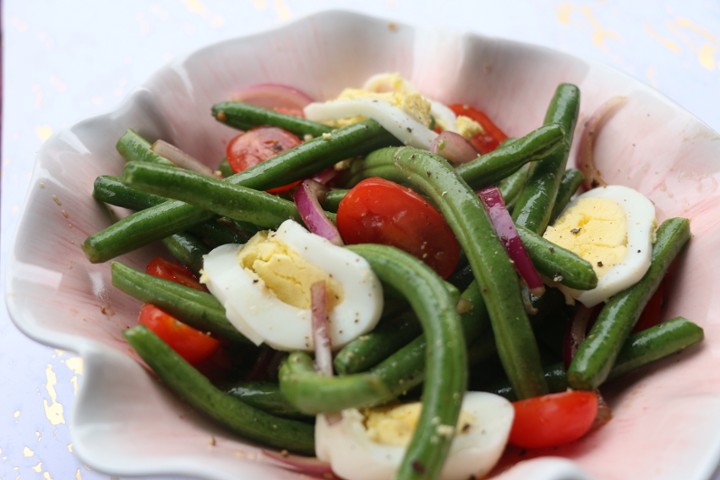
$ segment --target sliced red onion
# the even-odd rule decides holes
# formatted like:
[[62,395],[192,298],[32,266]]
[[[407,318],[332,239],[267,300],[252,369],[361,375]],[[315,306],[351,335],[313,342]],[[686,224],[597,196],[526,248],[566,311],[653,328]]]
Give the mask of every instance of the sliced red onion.
[[315,357],[315,363],[317,371],[326,376],[333,376],[332,353],[332,348],[329,329],[330,329],[328,312],[327,311],[327,291],[325,281],[321,280],[313,283],[311,287],[312,333]]
[[584,175],[585,179],[582,186],[586,190],[596,187],[607,185],[595,163],[594,154],[594,148],[596,139],[603,127],[617,111],[620,107],[626,103],[628,97],[616,96],[608,100],[595,110],[595,112],[584,122],[583,129],[580,136],[576,158],[576,164],[578,168]]
[[564,340],[563,347],[563,360],[567,368],[578,349],[581,343],[585,340],[591,321],[595,314],[595,309],[586,307],[578,302],[575,314],[570,321]]
[[446,130],[437,135],[432,142],[430,146],[430,151],[436,153],[449,161],[452,165],[458,165],[475,159],[479,154],[477,150],[461,135],[455,132]]
[[544,292],[544,285],[540,276],[523,245],[510,214],[505,206],[500,190],[495,186],[482,189],[478,194],[493,224],[494,229],[503,243],[516,270],[524,281],[532,295],[539,298]]
[[329,464],[313,457],[303,457],[289,454],[286,452],[279,452],[263,449],[262,454],[284,467],[296,472],[304,474],[314,478],[321,478],[329,480],[340,480],[333,472]]
[[257,106],[267,108],[285,108],[301,110],[314,100],[308,94],[296,88],[281,84],[271,83],[262,83],[248,86],[238,91],[232,96],[232,100],[248,103]]
[[305,224],[310,231],[325,238],[336,245],[342,245],[343,242],[335,224],[330,220],[320,204],[320,199],[326,192],[326,187],[318,182],[308,179],[302,182],[294,192],[294,201]]
[[157,154],[165,158],[177,166],[194,172],[206,175],[213,175],[213,170],[209,167],[186,152],[175,146],[163,140],[156,140],[151,147],[151,150]]

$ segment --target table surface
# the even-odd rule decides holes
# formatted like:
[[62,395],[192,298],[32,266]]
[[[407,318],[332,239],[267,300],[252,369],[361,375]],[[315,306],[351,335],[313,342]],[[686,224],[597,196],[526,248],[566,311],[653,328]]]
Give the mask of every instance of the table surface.
[[[5,268],[22,211],[36,153],[46,139],[83,119],[113,110],[128,94],[167,61],[217,41],[277,27],[314,12],[329,9],[347,9],[419,25],[461,29],[544,45],[612,66],[659,90],[720,132],[720,1],[706,0],[612,2],[604,1],[515,0],[506,2],[367,0],[361,2],[321,0],[247,0],[238,2],[203,0],[96,2],[88,0],[50,1],[5,0],[2,5],[3,67],[1,260],[0,286],[4,292]],[[24,337],[11,321],[4,306],[0,307],[0,378],[4,386],[0,406],[0,479],[109,479],[107,475],[91,470],[75,457],[68,427],[72,416],[75,392],[83,379],[83,360],[74,354],[42,346]]]

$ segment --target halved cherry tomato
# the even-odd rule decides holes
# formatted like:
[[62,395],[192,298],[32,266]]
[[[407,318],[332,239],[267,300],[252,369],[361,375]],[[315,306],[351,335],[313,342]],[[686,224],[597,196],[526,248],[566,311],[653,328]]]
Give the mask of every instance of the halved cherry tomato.
[[[148,327],[191,364],[197,365],[211,357],[220,347],[220,341],[183,323],[154,305],[146,304],[142,308],[138,318],[138,322]],[[200,283],[193,271],[183,265],[171,262],[161,257],[154,257],[145,268],[148,274],[200,290],[206,290],[205,286]]]
[[[236,173],[248,169],[300,144],[301,140],[292,133],[277,127],[268,127],[262,126],[251,129],[236,136],[226,146],[226,155],[231,169]],[[268,190],[272,194],[288,190],[300,183],[293,182],[290,184]]]
[[381,178],[374,177],[363,180],[353,187],[340,202],[337,213],[337,227],[345,243],[377,243],[397,247],[421,259],[445,279],[456,269],[460,254],[460,248],[455,236],[442,215],[426,200],[411,189]]
[[470,139],[470,143],[482,154],[487,153],[497,148],[503,141],[507,139],[507,135],[482,111],[473,107],[463,104],[452,104],[448,107],[457,115],[462,115],[470,118],[480,124],[483,128],[485,133],[480,133],[475,135]]
[[151,275],[178,283],[199,290],[205,291],[206,287],[200,283],[198,279],[191,269],[185,266],[171,262],[161,257],[154,257],[146,267],[146,273]]
[[196,365],[207,359],[216,352],[220,345],[218,340],[181,322],[154,305],[146,303],[140,311],[138,322],[151,330],[187,361],[191,364]]
[[522,448],[547,448],[567,444],[580,438],[592,428],[598,413],[599,398],[595,392],[577,390],[545,395],[514,402],[515,416],[509,438],[509,443]]

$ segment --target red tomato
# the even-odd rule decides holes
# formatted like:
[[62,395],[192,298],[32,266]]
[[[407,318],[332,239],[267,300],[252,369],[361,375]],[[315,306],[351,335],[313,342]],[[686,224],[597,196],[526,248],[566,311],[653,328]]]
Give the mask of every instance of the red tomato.
[[[277,127],[263,127],[254,128],[231,139],[226,148],[226,155],[230,166],[235,173],[248,169],[300,144],[301,140],[292,133]],[[282,192],[295,186],[300,182],[294,182],[287,185],[268,190],[270,192]]]
[[522,448],[545,448],[559,446],[575,441],[587,433],[593,425],[598,413],[598,396],[595,392],[578,390],[540,396],[514,402],[515,416],[509,438],[509,443]]
[[364,243],[374,243],[395,246],[421,259],[445,279],[456,269],[460,254],[460,247],[452,231],[442,215],[426,200],[411,189],[381,178],[369,178],[360,182],[349,191],[340,203],[337,213],[337,226],[344,242],[349,244]]
[[204,333],[184,324],[154,305],[146,303],[140,311],[138,322],[151,330],[189,363],[196,365],[209,358],[219,348],[220,344],[218,340],[211,337]]
[[150,262],[146,268],[146,273],[151,275],[178,283],[199,290],[206,290],[205,286],[200,283],[194,273],[186,266],[170,262],[161,257],[156,257]]
[[477,134],[470,139],[470,143],[482,154],[487,153],[493,150],[508,137],[499,127],[497,127],[494,123],[485,113],[473,107],[463,104],[452,104],[448,106],[456,115],[462,115],[470,118],[480,124],[486,132]]

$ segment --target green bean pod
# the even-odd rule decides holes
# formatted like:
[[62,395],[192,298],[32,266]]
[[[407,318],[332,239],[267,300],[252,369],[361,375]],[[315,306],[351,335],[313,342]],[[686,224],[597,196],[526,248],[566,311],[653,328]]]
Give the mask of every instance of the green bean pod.
[[210,333],[214,336],[231,341],[247,344],[251,344],[227,319],[224,307],[211,294],[141,272],[118,262],[112,262],[111,269],[113,286],[144,303],[152,303],[195,329]]
[[584,175],[580,170],[573,168],[569,168],[562,175],[549,223],[552,224],[559,216],[562,211],[563,211],[582,184],[584,180]]
[[116,144],[116,148],[126,161],[141,161],[151,163],[167,165],[173,165],[171,161],[154,152],[151,143],[144,138],[132,129],[128,129],[120,138]]
[[174,234],[161,240],[171,255],[181,263],[187,266],[196,273],[200,271],[203,265],[204,257],[209,251],[206,245],[196,236],[190,233],[185,232]]
[[273,415],[290,418],[305,419],[312,419],[313,417],[301,413],[291,404],[287,401],[280,391],[278,384],[269,382],[241,382],[225,387],[225,391],[229,394],[241,400],[251,406],[257,408]]
[[367,158],[374,162],[385,162],[396,167],[389,179],[407,184],[431,198],[448,222],[464,252],[483,293],[503,365],[515,388],[525,397],[541,395],[546,391],[537,344],[524,308],[518,277],[510,260],[492,225],[488,215],[475,192],[461,179],[445,159],[426,151],[409,147],[389,147],[370,153]]
[[242,102],[230,101],[214,104],[211,109],[212,116],[217,120],[229,126],[242,130],[247,130],[259,126],[275,126],[291,132],[301,137],[306,135],[317,136],[330,132],[332,128],[326,125],[300,117],[283,114],[276,111]]
[[[395,139],[373,120],[367,120],[331,131],[330,135],[317,137],[244,171],[227,178],[227,182],[259,190],[263,190],[287,184],[293,181],[305,178],[344,159],[364,154],[382,146],[396,143]],[[130,215],[90,236],[84,241],[82,248],[88,259],[94,263],[102,262],[205,221],[213,217],[212,213],[177,200],[172,200]]]
[[528,229],[518,226],[516,228],[526,250],[537,270],[549,279],[566,286],[582,290],[588,290],[596,287],[598,281],[597,276],[590,263],[571,251],[559,246]]
[[[703,329],[696,324],[682,317],[676,317],[631,335],[622,347],[608,376],[607,381],[615,379],[677,353],[701,342],[704,337]],[[544,372],[551,392],[559,392],[564,391],[569,387],[566,371],[562,361],[545,367]],[[510,384],[506,382],[489,387],[489,391],[503,396],[511,400],[517,400]]]
[[603,383],[608,376],[622,346],[632,330],[647,302],[657,288],[672,262],[682,250],[690,238],[689,220],[682,218],[671,218],[662,223],[656,233],[656,240],[653,246],[651,266],[641,280],[634,285],[611,297],[603,307],[587,337],[580,345],[568,369],[568,382],[572,388],[589,390],[594,389]]
[[288,219],[301,220],[294,203],[272,194],[239,185],[235,185],[219,179],[178,168],[140,162],[129,162],[125,167],[122,178],[125,183],[145,191],[184,201],[201,209],[243,222],[247,222],[261,228],[275,228]]
[[555,201],[562,176],[565,170],[579,111],[580,97],[580,92],[577,86],[570,84],[560,84],[557,88],[549,107],[544,121],[545,125],[558,124],[562,129],[565,136],[565,140],[562,147],[532,165],[529,179],[513,207],[513,218],[516,224],[541,234],[548,225]]
[[157,375],[163,383],[191,406],[230,430],[252,441],[257,441],[273,447],[308,455],[314,455],[314,425],[303,422],[271,415],[249,405],[215,387],[208,379],[189,364],[156,335],[143,325],[138,325],[125,330],[124,335],[130,345]]

